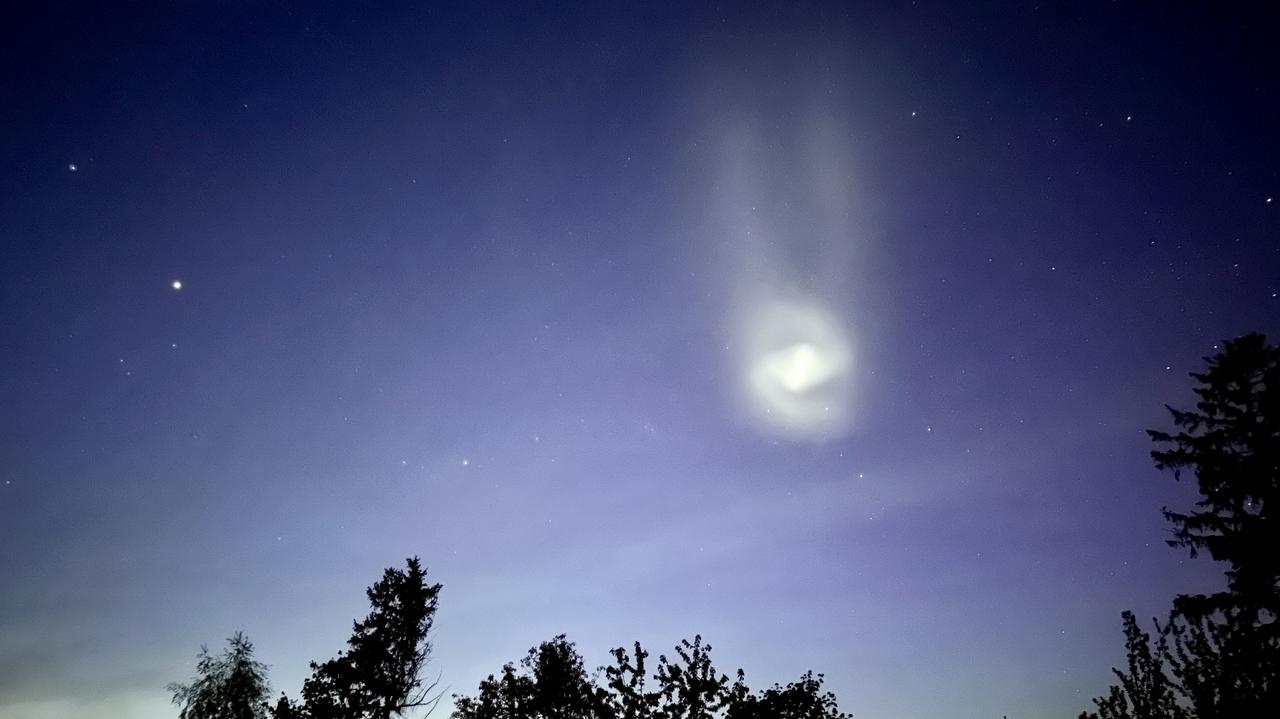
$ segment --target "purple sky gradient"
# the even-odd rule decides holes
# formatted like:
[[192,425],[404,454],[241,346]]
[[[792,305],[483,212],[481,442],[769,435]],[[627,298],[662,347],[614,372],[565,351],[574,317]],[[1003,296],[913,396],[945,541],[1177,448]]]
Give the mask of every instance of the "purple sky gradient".
[[[646,4],[392,7],[375,14],[323,5],[110,11],[76,3],[5,21],[0,177],[0,407],[0,717],[175,716],[163,685],[189,676],[197,649],[244,628],[271,669],[273,688],[296,694],[309,661],[334,655],[382,568],[419,554],[442,590],[432,669],[457,693],[555,633],[567,632],[593,667],[638,638],[656,655],[701,632],[722,671],[743,667],[755,687],[819,671],[856,719],[1074,716],[1103,691],[1123,653],[1119,614],[1163,615],[1173,594],[1217,586],[1221,568],[1166,548],[1160,506],[1189,503],[1193,490],[1152,469],[1143,428],[1167,426],[1164,403],[1189,404],[1192,372],[1224,337],[1280,330],[1280,144],[1273,20],[1222,7],[1193,12],[1106,2],[1062,10],[901,2],[862,12],[814,2],[794,9]],[[816,436],[783,436],[753,420],[742,406],[734,318],[777,281],[800,288],[836,316],[853,344],[849,420]]]

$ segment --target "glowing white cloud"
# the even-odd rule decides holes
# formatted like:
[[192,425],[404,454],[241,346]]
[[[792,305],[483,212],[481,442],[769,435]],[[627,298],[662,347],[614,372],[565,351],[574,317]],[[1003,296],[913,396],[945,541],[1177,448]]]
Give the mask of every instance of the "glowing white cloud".
[[794,127],[783,130],[750,120],[750,112],[723,122],[721,166],[713,190],[717,231],[723,233],[718,265],[724,267],[729,313],[727,345],[735,393],[753,426],[767,435],[802,441],[824,441],[845,435],[855,425],[855,349],[848,310],[838,312],[832,303],[838,298],[847,306],[856,282],[864,225],[854,221],[857,205],[844,137],[838,123],[820,114],[799,119]]
[[740,351],[738,359],[741,386],[747,406],[760,427],[791,438],[823,439],[841,432],[849,418],[854,358],[851,342],[838,320],[814,298],[762,301],[747,310],[739,320]]
[[755,381],[766,387],[778,382],[783,388],[792,393],[804,392],[827,381],[831,377],[833,368],[830,359],[821,355],[812,343],[802,341],[764,356],[756,365],[754,376]]

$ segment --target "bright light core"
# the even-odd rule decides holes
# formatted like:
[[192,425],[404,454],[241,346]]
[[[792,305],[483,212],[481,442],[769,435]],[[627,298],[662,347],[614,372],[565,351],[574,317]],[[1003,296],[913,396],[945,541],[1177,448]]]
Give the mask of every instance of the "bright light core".
[[754,419],[761,429],[791,438],[822,440],[841,434],[848,423],[852,385],[853,352],[847,334],[833,315],[814,300],[763,302],[741,318],[740,367],[743,395]]

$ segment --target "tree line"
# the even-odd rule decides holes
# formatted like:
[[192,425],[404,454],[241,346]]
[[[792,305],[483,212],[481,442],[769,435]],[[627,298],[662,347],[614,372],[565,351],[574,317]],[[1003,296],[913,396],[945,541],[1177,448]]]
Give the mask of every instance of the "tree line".
[[[613,662],[589,675],[574,643],[561,634],[533,648],[517,663],[511,661],[482,681],[475,696],[454,695],[453,719],[850,719],[839,711],[834,693],[823,691],[824,675],[806,671],[797,681],[753,693],[746,683],[740,668],[732,682],[711,663],[711,647],[700,636],[678,643],[671,658],[660,654],[655,674],[649,675],[645,664],[650,655],[637,641],[631,650],[619,647],[611,651]],[[181,719],[391,719],[416,709],[429,714],[444,696],[422,677],[432,647],[428,638],[442,585],[428,583],[419,558],[409,558],[404,569],[390,568],[367,592],[372,609],[367,618],[356,622],[346,649],[329,661],[312,663],[297,700],[283,694],[271,705],[266,665],[254,658],[252,642],[242,633],[233,634],[222,654],[214,655],[202,646],[194,680],[168,685]]]
[[[1213,594],[1176,596],[1166,621],[1152,620],[1152,631],[1143,630],[1132,612],[1121,613],[1128,666],[1112,670],[1118,680],[1078,719],[1258,719],[1280,715],[1280,527],[1276,515],[1280,476],[1280,350],[1258,333],[1228,341],[1195,378],[1198,399],[1193,410],[1169,408],[1175,431],[1149,430],[1156,467],[1194,478],[1201,497],[1191,511],[1162,510],[1173,531],[1168,544],[1196,556],[1201,552],[1226,565],[1226,588]],[[640,644],[612,649],[612,662],[589,674],[575,644],[559,634],[480,682],[476,695],[453,695],[452,719],[846,719],[833,693],[823,690],[824,675],[807,672],[794,682],[752,692],[739,668],[731,679],[712,664],[711,647],[698,636],[680,641],[671,657],[659,655],[652,675],[645,661],[651,656]],[[428,639],[442,585],[429,583],[419,558],[409,558],[404,568],[390,568],[366,591],[372,611],[355,624],[345,649],[325,662],[314,662],[296,700],[283,694],[270,704],[267,667],[253,657],[253,644],[239,632],[217,656],[202,647],[193,680],[168,686],[181,719],[390,719],[414,710],[430,713],[444,696],[422,676],[432,647]]]

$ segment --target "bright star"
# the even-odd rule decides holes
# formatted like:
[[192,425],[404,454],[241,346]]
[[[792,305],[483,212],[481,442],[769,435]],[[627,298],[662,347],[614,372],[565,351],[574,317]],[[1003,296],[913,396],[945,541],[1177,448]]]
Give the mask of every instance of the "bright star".
[[183,286],[181,280],[175,280],[170,284],[174,290],[181,290]]

